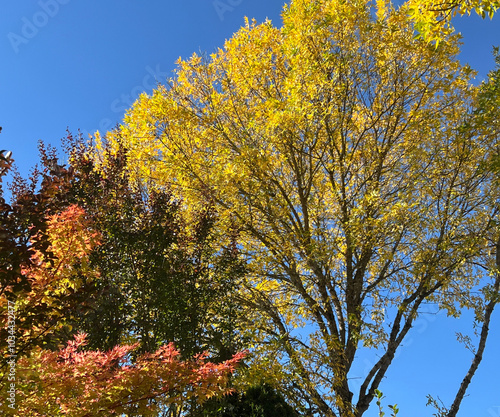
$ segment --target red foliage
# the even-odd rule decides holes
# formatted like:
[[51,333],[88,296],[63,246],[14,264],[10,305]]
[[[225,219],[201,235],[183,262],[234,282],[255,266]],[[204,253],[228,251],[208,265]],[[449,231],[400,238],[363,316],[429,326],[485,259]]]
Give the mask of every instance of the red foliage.
[[155,352],[141,355],[132,362],[130,356],[136,345],[117,346],[108,352],[82,350],[86,343],[86,334],[78,334],[66,347],[56,352],[36,348],[30,357],[21,359],[18,364],[18,374],[23,376],[17,388],[18,415],[29,416],[49,416],[64,415],[81,417],[119,415],[123,414],[149,416],[158,415],[158,411],[174,404],[179,407],[192,399],[200,403],[213,396],[220,396],[231,391],[226,386],[228,378],[236,365],[246,354],[240,353],[227,361],[217,364],[208,361],[205,353],[190,360],[181,360],[179,351],[171,344],[163,346]]

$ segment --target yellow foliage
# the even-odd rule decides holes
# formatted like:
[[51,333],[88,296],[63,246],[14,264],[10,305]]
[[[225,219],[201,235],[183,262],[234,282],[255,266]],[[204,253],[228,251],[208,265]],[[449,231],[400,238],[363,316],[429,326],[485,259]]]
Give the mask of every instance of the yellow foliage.
[[474,11],[484,19],[487,16],[491,19],[500,6],[500,0],[451,0],[447,1],[437,0],[408,0],[403,7],[407,9],[410,17],[415,22],[415,28],[424,39],[428,41],[434,41],[437,45],[453,32],[453,27],[451,23],[451,19],[458,14],[462,16],[466,14],[469,15]]
[[[391,333],[391,327],[412,323],[423,301],[434,301],[456,314],[456,305],[471,306],[475,303],[470,291],[480,281],[468,262],[485,252],[485,234],[495,214],[491,172],[483,168],[496,146],[497,132],[481,132],[470,124],[478,90],[470,84],[471,71],[459,65],[457,39],[449,35],[439,49],[414,36],[414,26],[408,15],[409,5],[396,10],[388,1],[295,0],[283,10],[283,28],[249,21],[209,59],[196,56],[179,62],[175,78],[149,95],[141,96],[118,129],[105,135],[112,145],[124,140],[129,151],[128,163],[132,180],[172,187],[191,208],[208,199],[214,202],[220,215],[220,235],[235,225],[241,230],[241,250],[247,258],[250,272],[241,296],[248,308],[249,327],[257,338],[253,373],[288,379],[293,374],[316,405],[328,416],[328,407],[349,407],[347,375],[359,343],[389,350],[402,341]],[[397,311],[393,324],[384,321],[384,312],[389,309]],[[365,407],[367,384],[357,406]],[[296,328],[310,333],[299,340]]]

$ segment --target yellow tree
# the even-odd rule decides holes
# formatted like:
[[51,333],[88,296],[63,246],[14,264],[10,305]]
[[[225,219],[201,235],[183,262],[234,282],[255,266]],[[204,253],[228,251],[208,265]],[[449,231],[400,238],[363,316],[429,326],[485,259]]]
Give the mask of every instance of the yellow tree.
[[[495,153],[498,129],[485,129],[474,123],[477,89],[470,84],[471,69],[461,67],[455,56],[459,52],[454,37],[436,47],[414,37],[414,28],[405,10],[396,10],[388,3],[368,4],[363,1],[317,0],[295,0],[283,11],[283,26],[249,23],[234,35],[221,50],[206,59],[196,55],[180,63],[176,76],[149,96],[143,95],[126,116],[123,124],[105,137],[112,144],[127,143],[129,170],[133,179],[161,187],[169,184],[192,207],[208,198],[217,206],[220,216],[220,245],[224,245],[224,231],[238,226],[250,271],[240,295],[255,342],[248,378],[267,376],[286,388],[287,396],[307,413],[325,416],[361,416],[368,409],[396,353],[426,303],[434,303],[454,317],[463,309],[485,304],[480,292],[475,291],[490,278],[475,265],[494,270],[491,245],[495,242],[495,189],[488,163]],[[347,377],[361,348],[378,348],[379,358],[355,392]]]
[[403,7],[408,7],[409,14],[414,21],[417,30],[423,38],[429,41],[434,41],[438,43],[453,31],[451,23],[451,18],[457,15],[469,15],[473,12],[475,12],[484,19],[487,16],[491,19],[500,6],[500,0],[408,0]]

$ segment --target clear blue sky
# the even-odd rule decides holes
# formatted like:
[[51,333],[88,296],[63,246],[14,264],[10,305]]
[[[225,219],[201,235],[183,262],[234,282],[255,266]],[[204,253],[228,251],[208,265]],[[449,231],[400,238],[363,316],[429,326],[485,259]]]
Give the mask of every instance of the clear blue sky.
[[[283,0],[99,0],[18,0],[3,2],[0,17],[0,125],[4,127],[0,139],[0,149],[10,149],[21,172],[25,175],[37,160],[36,144],[39,139],[57,145],[68,127],[75,134],[79,129],[86,133],[107,129],[120,122],[125,110],[142,91],[151,91],[156,80],[163,81],[175,67],[174,63],[180,56],[185,58],[198,51],[213,52],[242,25],[244,16],[262,21],[267,17],[279,26]],[[387,398],[385,404],[398,402],[402,417],[431,416],[434,410],[425,407],[425,394],[441,395],[447,406],[471,360],[469,352],[455,341],[454,328],[457,322],[440,315],[427,314],[418,320],[408,343],[402,348],[381,388]],[[460,414],[465,417],[500,417],[500,311],[495,311],[490,342]],[[482,80],[493,66],[491,46],[500,44],[500,15],[490,21],[474,17],[457,19],[456,26],[464,35],[464,46],[461,58],[479,72],[478,79]],[[361,357],[360,371],[370,363],[369,357]],[[463,318],[461,331],[468,332],[470,322]]]

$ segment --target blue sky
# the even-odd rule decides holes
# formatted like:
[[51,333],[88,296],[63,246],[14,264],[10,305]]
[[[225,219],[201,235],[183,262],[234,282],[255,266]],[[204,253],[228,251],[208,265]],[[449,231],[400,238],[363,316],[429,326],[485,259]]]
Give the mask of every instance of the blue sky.
[[[179,56],[185,58],[198,51],[213,52],[242,25],[244,16],[262,21],[267,17],[279,26],[283,0],[143,0],[20,0],[3,2],[0,17],[0,124],[4,128],[0,138],[0,149],[11,149],[21,174],[26,175],[37,160],[37,141],[41,139],[57,146],[68,128],[73,132],[91,133],[99,129],[105,131],[121,121],[124,112],[142,91],[150,92],[157,81],[162,81],[170,75]],[[470,362],[471,354],[455,341],[454,328],[457,322],[431,312],[418,320],[410,338],[395,360],[381,389],[387,397],[385,404],[397,402],[401,408],[400,417],[432,416],[433,411],[425,406],[425,394],[440,395],[448,406]],[[490,343],[459,415],[474,417],[500,417],[500,385],[498,381],[500,357],[497,353],[500,342],[500,311],[495,311]],[[493,66],[492,45],[500,45],[500,15],[491,21],[473,17],[456,19],[456,28],[464,34],[462,59],[478,71],[478,80],[482,80]],[[368,356],[360,358],[359,370],[370,364],[372,359]],[[469,322],[464,317],[460,322],[463,332],[469,332]],[[377,416],[374,411],[367,416]]]

